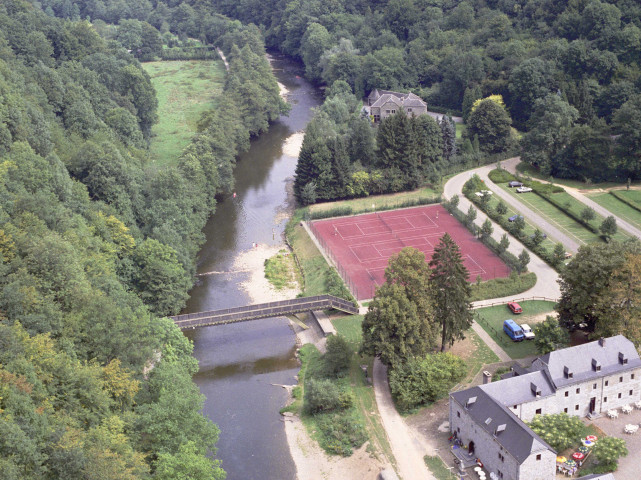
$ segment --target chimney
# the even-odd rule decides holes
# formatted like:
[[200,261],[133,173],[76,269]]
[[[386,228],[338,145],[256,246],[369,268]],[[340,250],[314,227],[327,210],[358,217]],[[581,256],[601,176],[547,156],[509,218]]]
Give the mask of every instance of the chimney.
[[483,384],[486,384],[491,383],[492,379],[492,374],[488,371],[483,371]]
[[599,345],[603,347],[605,346],[606,340],[604,337],[601,337],[598,342],[599,342]]

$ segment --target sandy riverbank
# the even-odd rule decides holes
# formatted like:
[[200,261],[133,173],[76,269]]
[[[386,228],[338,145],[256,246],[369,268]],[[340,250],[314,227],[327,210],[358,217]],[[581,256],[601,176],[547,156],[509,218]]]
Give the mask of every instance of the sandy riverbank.
[[293,134],[288,137],[283,144],[283,153],[294,158],[298,158],[302,145],[304,137],[304,131],[300,131]]

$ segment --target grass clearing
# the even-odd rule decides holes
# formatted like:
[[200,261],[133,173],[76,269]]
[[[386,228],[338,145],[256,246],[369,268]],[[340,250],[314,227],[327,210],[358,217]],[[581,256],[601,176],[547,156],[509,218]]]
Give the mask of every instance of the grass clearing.
[[168,61],[148,62],[141,64],[151,78],[152,83],[156,91],[159,104],[158,112],[159,122],[152,127],[151,156],[158,165],[170,164],[175,162],[196,131],[196,125],[202,113],[216,105],[216,99],[222,92],[225,74],[225,68],[222,61],[198,60],[189,61]]
[[285,288],[293,288],[297,286],[296,265],[292,255],[291,256],[287,250],[283,249],[271,258],[265,260],[265,276],[272,285],[278,290]]
[[[583,182],[577,180],[553,178],[554,183],[560,185],[583,190],[600,189],[625,186],[625,183],[610,182],[596,183]],[[536,179],[548,181],[551,179],[543,175],[530,165],[524,162],[520,162],[516,167],[517,172],[524,176],[528,176]],[[639,182],[635,182],[637,185]]]
[[467,364],[468,370],[467,376],[460,382],[467,385],[479,372],[485,365],[496,363],[500,361],[499,357],[494,353],[491,349],[478,335],[471,327],[465,333],[466,338],[469,339],[471,344],[465,355],[461,355]]
[[456,139],[461,139],[463,136],[467,128],[465,124],[461,123],[456,123]]
[[454,474],[453,474],[442,459],[438,456],[430,456],[426,455],[424,458],[425,463],[429,470],[437,480],[456,480],[459,478]]
[[[636,227],[641,229],[641,213],[612,195],[606,192],[600,192],[587,195],[589,198],[600,205],[605,208],[617,217],[621,218]],[[633,193],[637,195],[625,195],[631,203],[638,204],[641,209],[641,192],[637,191],[619,191],[618,194],[624,194]],[[638,197],[638,203],[636,198],[634,197]]]
[[524,292],[533,287],[536,283],[537,278],[535,272],[529,272],[524,274],[501,278],[495,278],[479,284],[475,283],[471,284],[472,295],[469,301],[475,301],[516,295]]
[[442,188],[435,189],[430,187],[424,187],[419,189],[407,192],[402,192],[380,195],[372,195],[364,197],[338,201],[314,204],[308,207],[310,213],[324,212],[330,210],[342,208],[352,208],[352,214],[365,213],[380,209],[384,209],[399,208],[407,202],[416,201],[420,199],[435,197],[441,193]]
[[534,319],[544,314],[553,313],[555,303],[544,301],[525,301],[519,303],[523,309],[523,314],[517,315],[513,314],[505,305],[500,305],[482,308],[475,310],[475,319],[482,327],[506,352],[512,359],[517,359],[538,354],[533,342],[529,341],[513,342],[503,331],[503,322],[507,319],[513,319],[517,324],[528,323],[531,327]]

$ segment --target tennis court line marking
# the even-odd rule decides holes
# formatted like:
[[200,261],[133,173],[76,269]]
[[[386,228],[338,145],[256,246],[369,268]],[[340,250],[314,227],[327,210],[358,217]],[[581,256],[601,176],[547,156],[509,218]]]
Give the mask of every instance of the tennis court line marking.
[[476,274],[480,273],[483,274],[487,274],[487,272],[480,265],[470,254],[466,254],[467,258],[473,262],[479,270],[475,270],[473,271],[468,269],[469,274]]

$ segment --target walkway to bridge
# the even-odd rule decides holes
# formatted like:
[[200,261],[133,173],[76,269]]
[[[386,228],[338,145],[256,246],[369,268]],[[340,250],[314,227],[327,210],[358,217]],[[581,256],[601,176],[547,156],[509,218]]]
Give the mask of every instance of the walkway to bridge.
[[288,300],[210,311],[179,315],[171,317],[179,328],[185,329],[234,323],[299,313],[309,311],[322,310],[331,308],[339,310],[349,314],[358,314],[358,309],[353,303],[343,299],[329,295],[305,297]]

